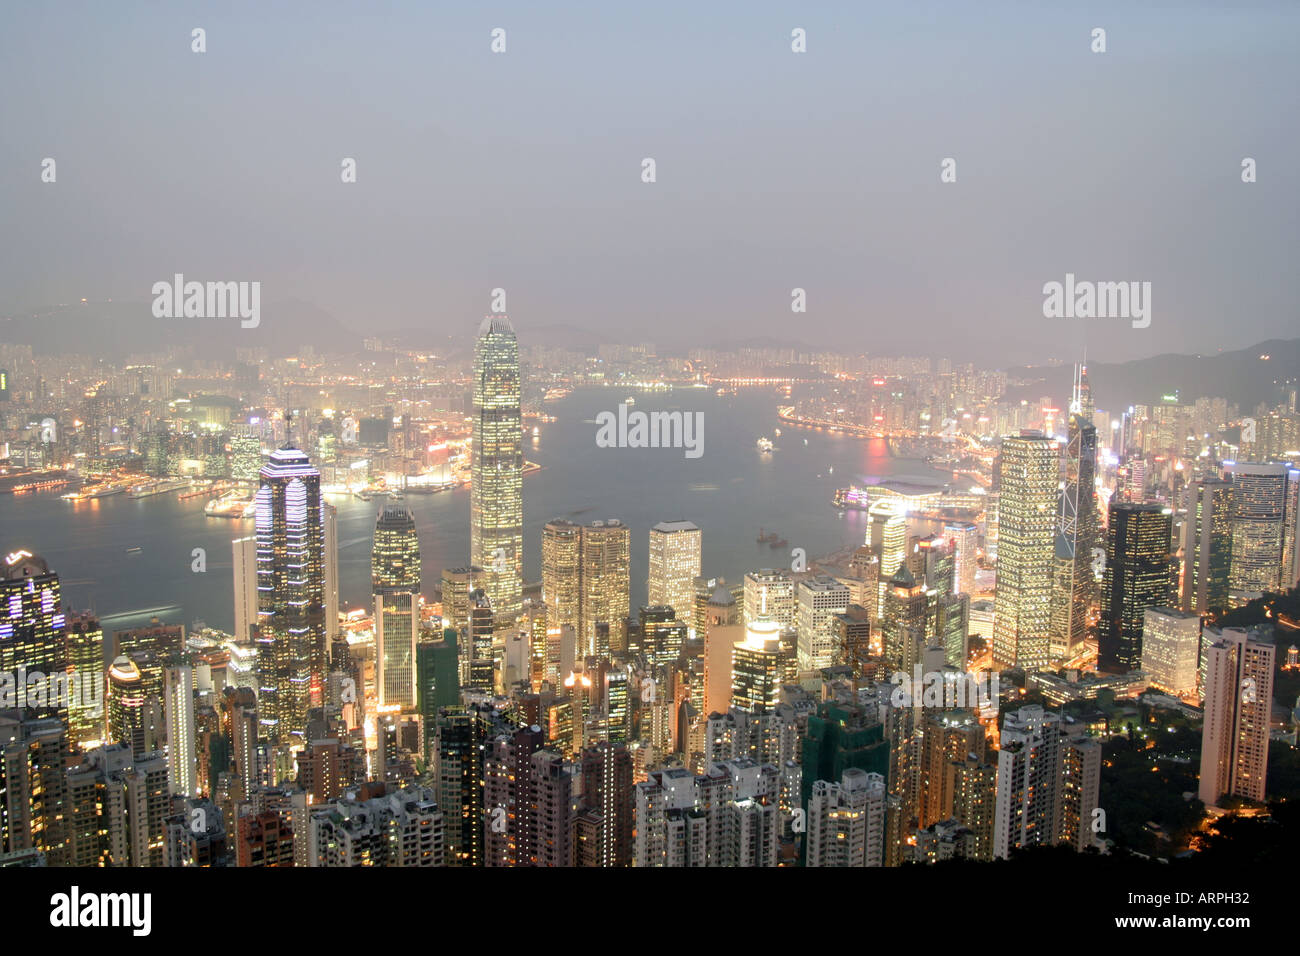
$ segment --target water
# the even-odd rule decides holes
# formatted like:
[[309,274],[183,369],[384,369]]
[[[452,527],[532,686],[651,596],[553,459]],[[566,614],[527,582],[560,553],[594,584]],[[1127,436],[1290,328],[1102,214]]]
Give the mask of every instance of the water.
[[[703,572],[738,582],[748,569],[790,565],[790,548],[803,548],[810,559],[862,543],[867,515],[853,510],[839,515],[830,503],[834,488],[888,477],[935,482],[950,478],[921,461],[890,458],[883,440],[864,440],[787,427],[775,438],[777,396],[767,391],[720,397],[702,388],[655,394],[601,387],[581,390],[547,408],[559,421],[541,426],[539,439],[525,439],[525,457],[544,467],[524,478],[525,580],[539,580],[541,528],[548,520],[563,516],[579,522],[616,518],[631,526],[631,607],[646,603],[648,530],[662,520],[687,519],[703,528]],[[44,556],[61,578],[65,605],[96,610],[108,631],[133,627],[155,615],[165,622],[192,625],[197,618],[229,632],[233,627],[231,539],[252,533],[252,522],[205,516],[205,498],[179,501],[175,492],[136,500],[121,494],[73,505],[54,493],[0,497],[0,547],[4,553],[22,548]],[[612,411],[632,393],[637,411],[676,410],[704,413],[703,455],[688,460],[680,449],[616,449],[596,447],[594,418],[601,411]],[[469,564],[468,489],[426,496],[408,495],[405,504],[415,516],[423,560],[422,585],[427,596],[439,585],[441,569]],[[369,605],[371,541],[375,517],[384,502],[329,496],[338,511],[340,607]],[[788,539],[788,549],[774,549],[756,543],[759,527]],[[206,549],[206,573],[191,571],[193,548]],[[760,455],[754,442],[764,434],[776,442],[774,454]]]

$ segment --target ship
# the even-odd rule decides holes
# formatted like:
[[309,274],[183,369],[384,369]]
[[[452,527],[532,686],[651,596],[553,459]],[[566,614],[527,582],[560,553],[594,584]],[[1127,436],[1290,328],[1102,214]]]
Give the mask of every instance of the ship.
[[190,483],[189,479],[162,479],[154,481],[145,482],[131,486],[128,490],[128,496],[132,498],[142,498],[156,495],[189,487]]
[[771,453],[774,447],[773,442],[765,436],[758,438],[756,443],[758,450],[762,453]]
[[240,519],[254,517],[256,509],[256,498],[249,496],[245,496],[237,491],[227,493],[208,502],[204,509],[207,516]]
[[106,482],[83,485],[79,491],[64,494],[62,498],[66,500],[79,501],[99,498],[123,493],[123,486]]

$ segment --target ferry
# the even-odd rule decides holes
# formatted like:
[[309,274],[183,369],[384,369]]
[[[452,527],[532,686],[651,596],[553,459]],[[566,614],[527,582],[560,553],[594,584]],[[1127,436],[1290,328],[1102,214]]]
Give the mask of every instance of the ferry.
[[758,450],[762,453],[771,453],[774,447],[773,442],[768,438],[764,436],[759,438],[756,443]]
[[190,486],[190,479],[162,479],[154,481],[149,481],[133,485],[128,490],[128,496],[132,498],[143,498],[181,489]]
[[83,485],[79,491],[66,493],[60,497],[66,500],[77,501],[93,499],[124,493],[123,486],[105,482]]
[[256,509],[256,498],[249,496],[245,496],[237,491],[227,493],[218,498],[209,501],[205,507],[205,514],[210,517],[219,517],[240,519],[254,517]]

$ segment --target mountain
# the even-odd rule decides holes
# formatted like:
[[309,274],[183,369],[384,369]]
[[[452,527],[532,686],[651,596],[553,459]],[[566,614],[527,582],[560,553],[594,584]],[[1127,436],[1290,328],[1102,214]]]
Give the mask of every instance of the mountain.
[[[1280,384],[1300,382],[1300,339],[1269,340],[1240,350],[1206,355],[1165,354],[1118,364],[1090,364],[1086,367],[1096,406],[1114,412],[1133,404],[1156,404],[1163,395],[1176,393],[1184,404],[1201,397],[1221,397],[1238,405],[1243,414],[1251,412],[1259,402],[1275,403],[1282,400]],[[1030,366],[1006,370],[1014,378],[1034,380],[1029,384],[1009,389],[1008,398],[1034,401],[1046,394],[1065,409],[1071,391],[1072,370],[1070,366],[1040,367]]]

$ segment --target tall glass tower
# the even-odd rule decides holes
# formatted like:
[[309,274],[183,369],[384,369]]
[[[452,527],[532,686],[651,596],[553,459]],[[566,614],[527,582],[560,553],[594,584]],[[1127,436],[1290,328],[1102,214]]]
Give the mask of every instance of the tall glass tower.
[[257,640],[258,709],[264,735],[270,743],[285,743],[304,733],[313,680],[319,683],[325,674],[327,654],[324,534],[319,474],[304,452],[291,447],[274,451],[260,473],[260,486],[256,496],[257,588],[258,593]]
[[416,706],[416,644],[419,628],[420,553],[414,518],[408,509],[397,507],[385,507],[376,522],[372,555],[372,580],[377,671],[376,682],[381,707],[396,706],[411,711]]
[[509,319],[504,314],[486,317],[480,327],[475,356],[474,410],[471,473],[471,563],[482,568],[481,583],[499,620],[514,620],[522,610],[522,478],[523,464],[520,372],[517,340]]

